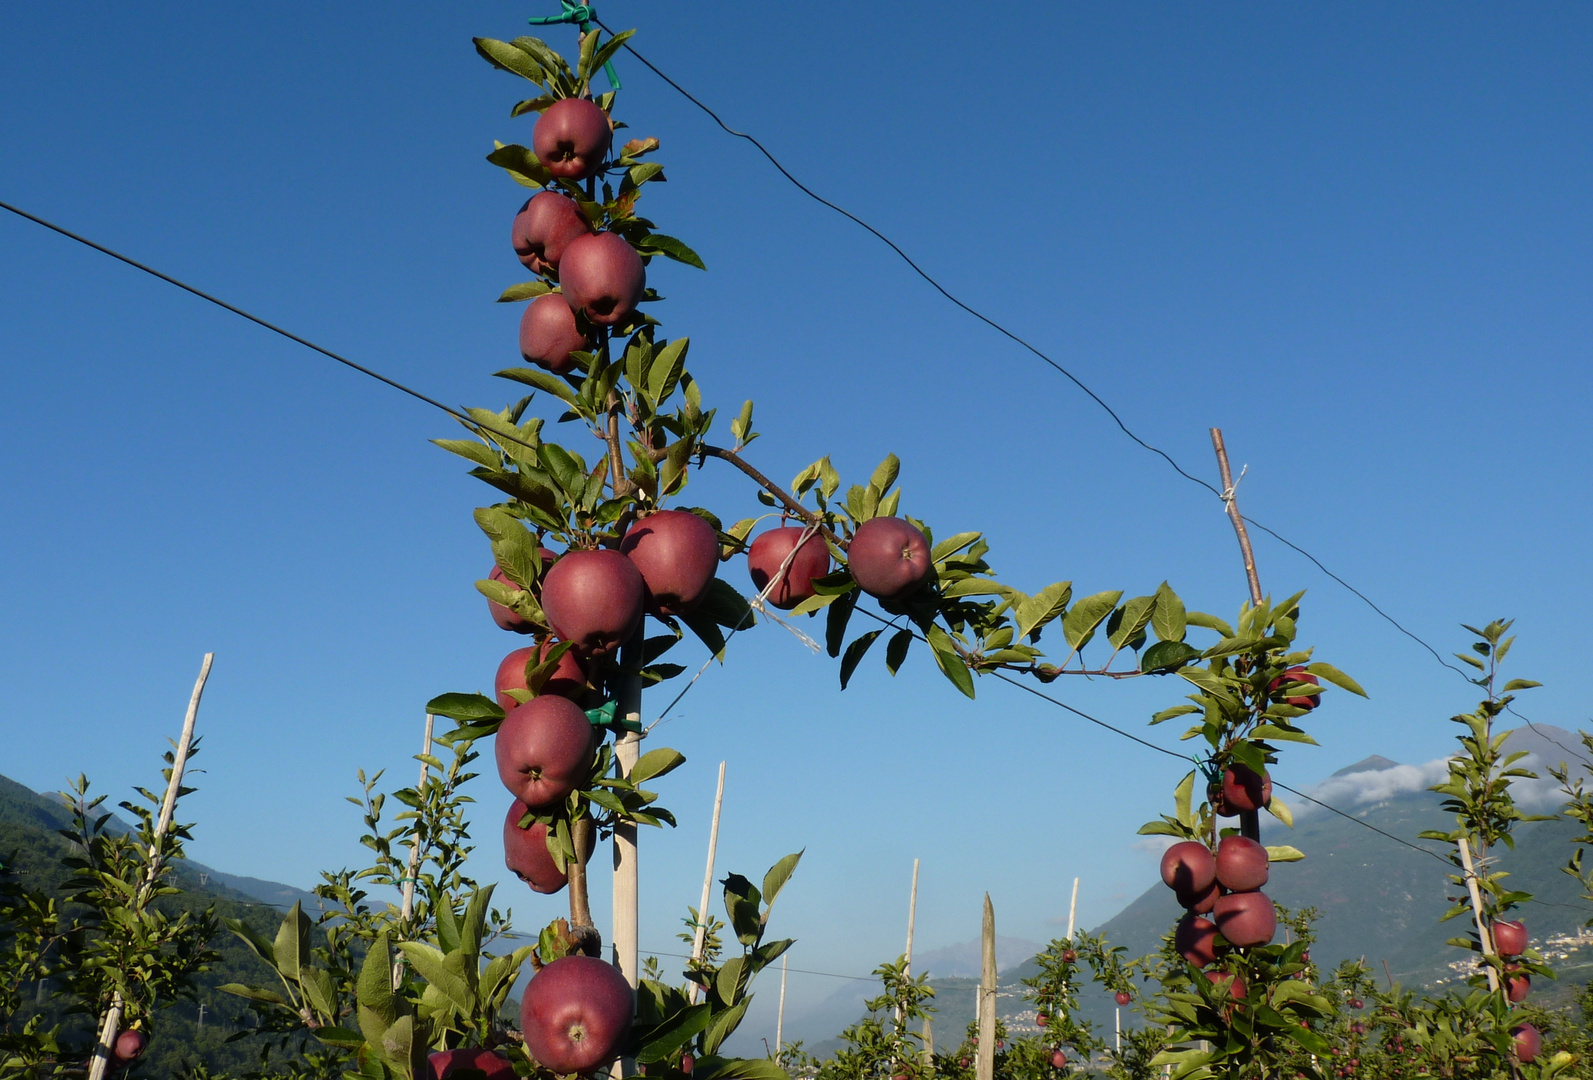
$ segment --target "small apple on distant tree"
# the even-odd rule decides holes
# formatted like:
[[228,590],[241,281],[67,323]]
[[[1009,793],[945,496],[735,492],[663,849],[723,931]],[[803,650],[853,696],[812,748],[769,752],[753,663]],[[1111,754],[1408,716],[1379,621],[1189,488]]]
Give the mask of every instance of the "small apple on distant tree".
[[633,563],[620,552],[609,549],[567,551],[545,574],[541,597],[543,609],[556,635],[587,655],[608,653],[629,639],[641,620],[646,592],[642,576]]
[[580,98],[565,98],[555,102],[540,115],[533,130],[532,147],[541,164],[556,177],[582,181],[600,171],[611,143],[613,129],[608,114],[591,100]]
[[141,1030],[130,1029],[119,1032],[113,1044],[112,1051],[114,1059],[121,1063],[129,1063],[141,1057],[149,1045],[147,1037]]
[[429,1080],[448,1080],[452,1078],[465,1076],[467,1070],[472,1070],[483,1080],[513,1080],[516,1074],[508,1058],[499,1052],[482,1048],[459,1049],[435,1052],[429,1055]]
[[1225,971],[1211,971],[1205,973],[1205,978],[1220,990],[1226,990],[1231,999],[1240,1000],[1247,996],[1247,987],[1243,979],[1235,977],[1232,973]]
[[514,218],[511,235],[512,245],[522,264],[535,273],[542,274],[557,268],[568,245],[574,240],[592,232],[591,225],[574,200],[558,192],[544,191],[528,199]]
[[565,301],[574,310],[583,312],[592,322],[606,326],[620,324],[631,316],[645,295],[646,269],[640,255],[623,237],[611,232],[601,232],[577,238],[565,249],[560,266],[560,284]]
[[1068,1060],[1066,1054],[1062,1049],[1059,1048],[1054,1050],[1051,1056],[1051,1064],[1053,1068],[1060,1069],[1065,1068]]
[[791,564],[768,593],[768,602],[783,610],[789,610],[816,594],[812,582],[829,573],[831,560],[824,538],[815,532],[802,540],[807,530],[800,526],[783,526],[762,532],[748,548],[747,563],[752,582],[760,594],[774,581],[789,557]]
[[510,792],[532,809],[542,810],[560,802],[587,779],[593,760],[594,741],[591,726],[584,711],[569,699],[555,695],[541,695],[508,711],[496,735],[494,748],[499,777]]
[[1513,966],[1507,970],[1505,983],[1508,998],[1511,1003],[1518,1003],[1524,1000],[1529,996],[1531,984],[1530,974]]
[[1127,991],[1118,991],[1114,996],[1114,1000],[1118,1006],[1123,1007],[1127,1006],[1132,1002],[1133,998],[1132,994]]
[[922,532],[901,518],[878,516],[859,525],[848,547],[847,558],[852,577],[863,592],[879,600],[895,600],[904,598],[922,586],[933,572],[929,546]]
[[547,293],[532,300],[523,313],[519,330],[519,347],[523,358],[556,374],[566,374],[577,366],[572,353],[576,351],[591,351],[592,343],[577,325],[574,312],[561,294]]
[[1524,1063],[1530,1063],[1538,1056],[1542,1048],[1542,1043],[1540,1034],[1533,1024],[1528,1023],[1517,1026],[1511,1030],[1517,1059]]
[[1035,1022],[1037,1026],[1043,1029],[1047,1026],[1049,1018],[1046,1013],[1040,1012],[1036,1014]]
[[716,530],[707,520],[691,512],[679,510],[662,510],[641,518],[629,527],[619,549],[636,566],[646,586],[649,610],[661,615],[674,616],[688,613],[700,603],[714,580],[720,549]]
[[633,993],[624,976],[614,966],[598,958],[575,954],[553,961],[532,977],[523,995],[521,1013],[526,1052],[539,1064],[557,1074],[587,1073],[612,1061],[619,1053],[630,1030],[634,1007]]

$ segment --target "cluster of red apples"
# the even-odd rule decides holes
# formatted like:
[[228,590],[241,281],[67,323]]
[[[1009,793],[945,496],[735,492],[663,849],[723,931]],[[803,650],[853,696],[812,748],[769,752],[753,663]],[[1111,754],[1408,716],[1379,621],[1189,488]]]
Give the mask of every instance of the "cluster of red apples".
[[[1506,960],[1504,988],[1510,1003],[1520,1003],[1529,995],[1531,983],[1530,975],[1520,964],[1512,961],[1526,951],[1529,941],[1527,929],[1521,921],[1495,921],[1491,928],[1491,935],[1496,953]],[[1524,1062],[1532,1062],[1541,1050],[1541,1036],[1533,1024],[1522,1023],[1511,1030],[1518,1059]]]
[[[1187,912],[1175,929],[1175,947],[1188,962],[1202,969],[1217,961],[1219,941],[1241,948],[1269,945],[1275,934],[1277,922],[1273,903],[1261,890],[1269,878],[1268,850],[1256,841],[1233,833],[1220,838],[1216,853],[1200,841],[1183,841],[1169,848],[1161,860],[1161,876]],[[1233,981],[1228,987],[1230,995],[1237,999],[1246,996],[1243,981]],[[1231,977],[1225,972],[1208,972],[1206,977],[1215,984],[1228,984]],[[1239,765],[1225,774],[1225,787],[1233,776]]]

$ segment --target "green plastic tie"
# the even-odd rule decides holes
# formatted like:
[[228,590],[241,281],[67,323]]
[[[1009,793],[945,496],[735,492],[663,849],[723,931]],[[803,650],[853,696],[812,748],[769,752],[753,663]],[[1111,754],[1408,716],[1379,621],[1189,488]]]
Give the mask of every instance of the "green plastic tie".
[[[593,32],[593,22],[596,18],[596,10],[594,5],[586,4],[577,4],[570,0],[560,0],[562,11],[558,16],[530,17],[527,22],[532,25],[545,25],[576,24],[583,34]],[[605,62],[603,69],[613,91],[619,91],[622,87],[611,62]]]
[[612,726],[617,726],[626,730],[639,733],[643,730],[639,720],[617,717],[617,702],[612,700],[596,708],[585,711],[590,724],[597,727]]

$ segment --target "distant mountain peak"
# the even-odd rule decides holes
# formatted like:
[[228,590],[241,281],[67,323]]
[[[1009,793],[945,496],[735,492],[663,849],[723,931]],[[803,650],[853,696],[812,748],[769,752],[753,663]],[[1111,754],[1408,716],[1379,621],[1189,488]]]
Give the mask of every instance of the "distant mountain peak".
[[1343,776],[1366,771],[1378,771],[1399,766],[1397,762],[1377,754],[1373,754],[1365,759],[1345,767],[1330,775],[1335,776]]

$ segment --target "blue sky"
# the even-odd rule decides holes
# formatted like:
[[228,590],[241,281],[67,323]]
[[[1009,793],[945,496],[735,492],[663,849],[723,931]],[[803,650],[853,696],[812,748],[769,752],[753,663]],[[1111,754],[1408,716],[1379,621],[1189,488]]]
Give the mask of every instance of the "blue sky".
[[[601,16],[737,126],[756,132],[798,176],[885,230],[957,293],[1049,351],[1193,472],[1215,479],[1206,428],[1225,429],[1247,512],[1307,548],[1443,653],[1466,645],[1458,622],[1517,616],[1516,674],[1543,680],[1522,711],[1571,728],[1586,719],[1575,681],[1588,608],[1589,252],[1593,14],[1572,5],[1127,6],[912,4],[861,23],[854,5],[604,4]],[[9,214],[0,223],[0,491],[0,668],[5,775],[46,790],[83,771],[118,798],[152,777],[204,651],[215,650],[192,852],[220,868],[310,885],[318,869],[357,863],[354,770],[388,768],[409,784],[426,699],[442,690],[483,688],[509,647],[471,585],[491,563],[469,513],[488,493],[425,439],[454,434],[445,416]],[[450,402],[501,406],[518,311],[491,300],[522,275],[507,241],[522,193],[482,160],[494,140],[529,142],[530,121],[507,117],[520,87],[475,57],[470,36],[512,37],[552,6],[481,3],[466,11],[420,5],[14,6],[0,14],[0,197],[139,257]],[[856,481],[889,451],[903,457],[904,509],[947,531],[984,529],[1007,581],[1148,592],[1165,578],[1195,607],[1231,616],[1245,595],[1240,563],[1219,503],[1129,441],[1067,381],[941,300],[869,236],[803,196],[632,60],[621,59],[623,118],[662,141],[670,183],[647,195],[651,217],[702,253],[710,273],[654,263],[668,331],[693,337],[692,366],[713,404],[758,401],[754,463],[781,478],[827,452]],[[731,664],[708,673],[657,736],[691,760],[662,786],[682,828],[645,839],[643,944],[662,948],[697,889],[716,762],[730,761],[720,867],[754,873],[801,846],[809,852],[776,917],[802,967],[859,972],[899,951],[911,859],[924,858],[919,937],[927,948],[971,938],[988,888],[1004,935],[1050,938],[1078,874],[1082,923],[1101,922],[1154,878],[1133,830],[1165,806],[1179,766],[994,683],[967,703],[916,653],[894,681],[875,660],[840,694],[833,665],[767,626],[736,640]],[[1276,775],[1299,787],[1374,752],[1412,763],[1441,755],[1471,688],[1297,555],[1258,536],[1262,584],[1277,595],[1308,587],[1304,634],[1373,696],[1333,695],[1314,720],[1322,748],[1290,753]],[[1176,685],[1057,683],[1069,702],[1136,731]],[[733,518],[758,512],[736,475],[709,470],[690,499]],[[502,795],[480,780],[482,875],[494,877]],[[514,905],[528,926],[553,917],[561,903],[521,894]]]

